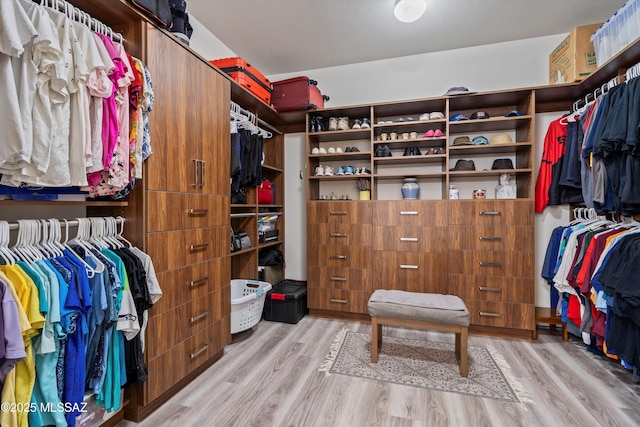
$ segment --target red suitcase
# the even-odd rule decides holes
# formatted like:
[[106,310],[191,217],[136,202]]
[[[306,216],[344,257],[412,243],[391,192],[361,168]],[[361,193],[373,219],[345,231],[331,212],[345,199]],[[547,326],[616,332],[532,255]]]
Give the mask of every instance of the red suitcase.
[[324,102],[329,100],[328,96],[322,95],[320,91],[317,87],[317,82],[304,76],[279,81],[273,83],[272,99],[273,107],[279,112],[314,109],[320,109],[324,108]]
[[264,102],[269,105],[271,104],[272,90],[272,83],[260,71],[253,67],[243,59],[239,57],[234,57],[230,58],[226,58],[211,60],[210,63],[229,75],[239,84],[255,95]]

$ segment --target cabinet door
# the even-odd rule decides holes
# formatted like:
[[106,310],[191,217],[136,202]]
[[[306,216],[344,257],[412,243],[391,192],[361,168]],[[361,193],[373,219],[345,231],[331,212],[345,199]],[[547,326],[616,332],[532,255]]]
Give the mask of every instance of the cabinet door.
[[194,112],[199,123],[197,139],[198,143],[198,150],[197,157],[200,161],[199,172],[200,186],[191,188],[197,191],[211,194],[230,195],[229,179],[230,175],[230,123],[229,119],[230,97],[230,83],[210,66],[202,61],[197,61],[196,65],[198,80],[193,86],[198,88],[197,96],[197,102],[186,100],[190,104],[189,109]]
[[146,162],[144,173],[147,178],[147,190],[162,190],[184,192],[195,188],[195,173],[197,154],[197,144],[198,110],[194,100],[198,99],[198,92],[203,90],[198,83],[198,59],[178,42],[171,39],[158,30],[149,27],[147,34],[148,55],[147,62],[153,80],[154,94],[154,105],[149,117],[153,153]]

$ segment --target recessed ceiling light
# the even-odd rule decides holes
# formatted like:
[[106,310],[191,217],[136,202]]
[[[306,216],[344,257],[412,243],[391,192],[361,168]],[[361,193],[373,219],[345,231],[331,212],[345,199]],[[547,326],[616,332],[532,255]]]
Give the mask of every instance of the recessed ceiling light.
[[415,21],[421,17],[424,13],[426,9],[426,0],[397,0],[394,9],[394,14],[397,19],[402,22],[406,23],[410,23]]

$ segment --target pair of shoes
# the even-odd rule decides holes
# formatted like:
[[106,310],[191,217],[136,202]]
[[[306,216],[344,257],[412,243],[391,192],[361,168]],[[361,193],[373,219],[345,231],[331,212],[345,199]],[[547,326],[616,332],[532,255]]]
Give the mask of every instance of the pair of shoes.
[[353,124],[352,129],[369,129],[371,126],[370,120],[368,118],[367,118],[360,119],[355,119]]
[[331,131],[341,130],[345,130],[349,129],[349,118],[347,117],[330,117],[328,130]]
[[360,152],[360,150],[356,147],[346,147],[345,152]]
[[334,175],[334,171],[332,167],[330,166],[326,166],[324,170],[324,175],[327,176],[332,176]]
[[327,154],[327,150],[323,147],[317,148],[318,147],[314,147],[312,150],[312,154]]
[[432,112],[430,113],[423,113],[423,114],[419,116],[419,120],[422,121],[431,120],[444,119],[445,117],[443,113],[441,112]]
[[336,174],[336,175],[340,176],[345,175],[345,170],[343,166],[341,166],[337,169]]
[[375,150],[374,153],[374,157],[390,157],[392,156],[391,151],[387,145],[386,144],[384,145],[377,145]]
[[319,165],[319,166],[315,168],[315,176],[324,176],[325,174],[325,168],[321,165]]
[[310,117],[309,122],[309,132],[321,132],[325,130],[324,121],[323,117],[319,116],[313,116],[315,117]]
[[439,129],[433,130],[431,129],[424,133],[423,138],[440,137],[444,136],[443,135],[443,132]]
[[356,168],[354,175],[370,175],[371,173],[370,169],[363,167],[361,168]]
[[422,154],[419,149],[418,147],[406,147],[404,152],[403,155],[404,156],[411,156],[420,155]]
[[444,149],[440,147],[436,147],[438,148],[431,148],[424,153],[426,155],[435,155],[444,154]]

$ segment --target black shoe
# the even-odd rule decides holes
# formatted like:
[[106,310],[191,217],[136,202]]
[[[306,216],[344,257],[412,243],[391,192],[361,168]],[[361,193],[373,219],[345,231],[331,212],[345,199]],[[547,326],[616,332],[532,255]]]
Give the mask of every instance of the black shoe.
[[374,156],[375,157],[382,157],[384,156],[383,151],[383,146],[381,145],[377,145],[375,149]]
[[404,151],[403,156],[408,156],[413,155],[413,147],[406,147]]
[[319,116],[318,116],[314,119],[316,119],[316,128],[317,132],[320,132],[325,131],[325,125],[324,127],[323,117]]
[[417,147],[413,147],[414,151],[413,155],[419,156],[422,155],[422,154],[419,148]]
[[383,145],[383,157],[392,157],[392,153],[388,145]]
[[311,117],[309,121],[309,132],[314,133],[312,132],[316,132],[316,127],[317,129],[316,122],[316,117]]
[[352,152],[352,147],[346,147],[344,151],[345,153]]
[[360,152],[360,150],[356,147],[351,147],[351,152]]

